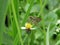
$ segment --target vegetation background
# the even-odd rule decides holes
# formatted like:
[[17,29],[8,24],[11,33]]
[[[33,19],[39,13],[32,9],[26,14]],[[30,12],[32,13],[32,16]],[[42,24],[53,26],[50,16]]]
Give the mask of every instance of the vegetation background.
[[[55,36],[56,38],[53,37],[53,34],[57,27],[56,23],[59,18],[60,20],[60,0],[0,0],[0,45],[60,45],[60,34],[59,34]],[[35,26],[36,29],[35,30],[31,30],[30,34],[28,31],[28,33],[24,30],[23,30],[20,28],[24,26],[26,22],[28,22],[32,24],[34,28]]]

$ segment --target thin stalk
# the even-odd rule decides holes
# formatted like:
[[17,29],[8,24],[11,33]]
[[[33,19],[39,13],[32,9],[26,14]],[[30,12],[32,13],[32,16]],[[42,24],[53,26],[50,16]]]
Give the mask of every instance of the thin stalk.
[[22,42],[25,42],[26,38],[27,40],[28,35],[26,34],[25,38],[24,36],[24,41]]
[[50,23],[47,28],[46,39],[46,45],[49,45],[49,33]]
[[47,0],[44,1],[44,5],[42,1],[43,0],[40,0],[40,12],[39,12],[37,17],[39,17],[41,15],[43,27],[44,33],[44,38],[45,36],[44,40],[44,44],[46,45],[46,35],[45,28],[44,21],[43,17],[44,19],[43,10],[47,2]]
[[30,45],[30,42],[28,37],[28,43],[26,44]]
[[37,17],[39,17],[42,12],[42,0],[40,0],[40,12],[39,12]]
[[60,44],[60,40],[58,40],[55,45],[59,45]]
[[34,3],[33,2],[35,1],[31,0],[30,5],[25,15],[21,25],[24,25],[26,22],[28,18],[32,7]]
[[55,10],[49,11],[51,12],[55,12],[60,9],[60,5],[59,7],[54,9]]
[[30,45],[30,35],[28,35],[28,45]]
[[16,14],[14,5],[13,0],[11,0],[12,4],[12,6],[13,14],[16,25],[18,33],[18,35],[20,39],[21,45],[23,45],[23,42],[21,36],[21,30],[19,28],[18,22],[16,16],[17,18]]
[[19,38],[18,34],[17,34],[14,40],[14,41],[13,45],[17,45],[17,42],[19,42],[18,38],[19,40]]
[[40,0],[40,11],[37,17],[39,17],[42,13],[45,6],[47,2],[47,0],[44,1],[44,5],[42,1],[43,0]]

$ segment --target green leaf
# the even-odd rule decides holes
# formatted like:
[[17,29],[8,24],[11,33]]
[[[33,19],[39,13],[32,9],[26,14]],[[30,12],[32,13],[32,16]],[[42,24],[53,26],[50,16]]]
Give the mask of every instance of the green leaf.
[[56,11],[56,13],[58,17],[59,20],[60,18],[60,9]]
[[19,0],[13,0],[14,2],[15,10],[17,15],[18,21],[19,19]]
[[4,29],[5,20],[6,12],[8,7],[9,1],[10,0],[0,0],[0,45],[2,44],[2,40],[3,36],[2,38]]
[[58,7],[58,1],[56,0],[48,0],[49,9],[51,10],[55,8],[57,5]]
[[[31,10],[30,13],[34,13],[35,12],[36,13],[40,11],[40,7],[39,4],[34,4],[36,5],[33,5]],[[26,4],[25,9],[24,8],[25,12],[27,12],[28,9],[30,4]]]
[[58,15],[53,12],[50,12],[46,15],[45,15],[44,19],[46,23],[47,24],[52,23],[50,24],[55,24],[57,20],[58,17],[56,16]]

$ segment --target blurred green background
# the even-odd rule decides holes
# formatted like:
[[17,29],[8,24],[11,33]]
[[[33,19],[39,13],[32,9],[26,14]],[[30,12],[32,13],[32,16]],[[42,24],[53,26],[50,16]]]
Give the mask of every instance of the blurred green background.
[[[60,45],[60,30],[57,34],[56,30],[56,29],[60,28],[60,24],[56,25],[58,19],[59,21],[60,17],[60,0],[0,0],[0,45]],[[28,22],[30,23],[34,26],[32,27],[37,29],[33,30],[32,29],[30,33],[28,32],[27,34],[26,30],[21,29],[21,27],[24,27],[26,25],[24,24]],[[54,34],[55,32],[56,34]]]

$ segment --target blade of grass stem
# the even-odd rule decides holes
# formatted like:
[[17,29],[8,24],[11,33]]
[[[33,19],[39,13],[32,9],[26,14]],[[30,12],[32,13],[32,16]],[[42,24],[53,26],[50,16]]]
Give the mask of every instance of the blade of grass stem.
[[45,30],[44,19],[43,10],[47,2],[47,0],[44,1],[44,4],[41,3],[43,3],[42,0],[40,0],[40,11],[37,16],[38,18],[41,14],[42,23],[43,25],[44,35],[45,39],[44,40],[44,44],[46,44],[46,35]]
[[39,12],[37,17],[39,17],[42,13],[45,6],[47,2],[47,0],[44,1],[44,4],[41,3],[43,3],[42,0],[40,0],[40,8],[41,6],[40,12]]
[[60,9],[60,6],[56,8],[55,9],[50,11],[51,12],[55,12]]
[[19,38],[18,34],[17,34],[14,40],[14,41],[13,45],[17,45],[17,44],[19,40],[17,39],[19,39],[18,36]]
[[16,28],[13,28],[14,23],[15,24],[12,20],[12,16],[13,17],[11,13],[12,13],[11,3],[10,2],[9,9],[9,15],[10,21],[11,25],[10,23],[12,30],[12,34],[11,34],[14,39],[14,33]]
[[46,45],[49,45],[49,33],[50,23],[47,28],[46,39]]
[[17,16],[16,14],[17,17],[18,22],[19,20],[19,0],[13,0],[14,2],[15,9]]
[[55,45],[59,45],[60,44],[60,40],[58,40]]
[[21,45],[23,45],[22,37],[21,34],[21,30],[19,28],[18,21],[17,20],[16,13],[14,5],[13,0],[11,0],[12,4],[13,15],[14,17],[17,29],[19,38],[21,43]]

